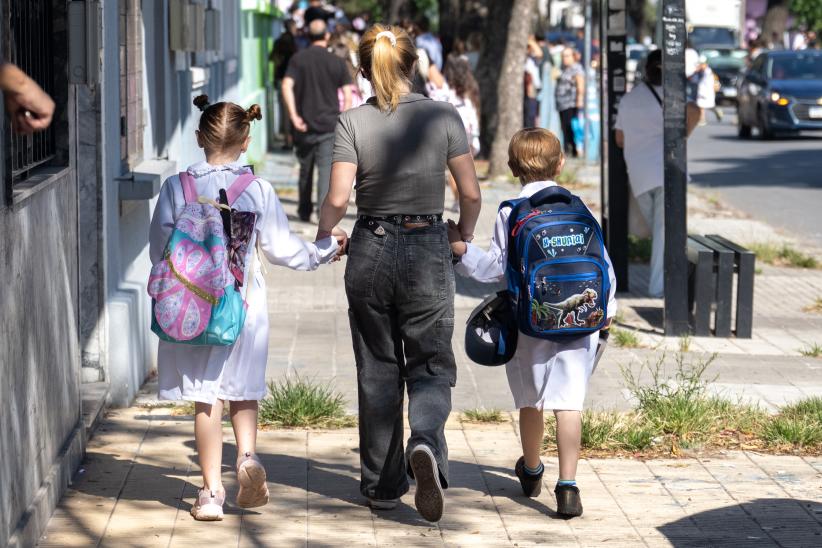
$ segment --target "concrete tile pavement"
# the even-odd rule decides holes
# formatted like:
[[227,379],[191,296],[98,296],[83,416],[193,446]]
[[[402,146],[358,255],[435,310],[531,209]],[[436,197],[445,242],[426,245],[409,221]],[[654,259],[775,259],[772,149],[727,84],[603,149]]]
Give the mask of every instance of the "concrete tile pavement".
[[200,482],[192,438],[193,427],[191,418],[168,415],[166,409],[131,408],[110,413],[89,445],[87,457],[41,539],[40,546],[360,546],[657,546],[818,546],[822,535],[822,459],[779,456],[734,452],[711,458],[649,461],[623,460],[582,460],[578,477],[586,514],[571,521],[557,519],[552,489],[558,466],[554,458],[544,459],[547,470],[542,494],[533,500],[523,497],[511,467],[520,454],[516,423],[473,425],[450,421],[446,432],[450,449],[451,487],[447,492],[445,517],[438,525],[420,519],[413,506],[413,487],[394,512],[375,512],[366,507],[358,489],[357,430],[329,431],[269,430],[259,434],[258,450],[267,471],[272,500],[263,508],[244,511],[233,504],[237,488],[232,465],[236,456],[230,426],[225,428],[224,479],[229,496],[224,522],[198,524],[188,514]]

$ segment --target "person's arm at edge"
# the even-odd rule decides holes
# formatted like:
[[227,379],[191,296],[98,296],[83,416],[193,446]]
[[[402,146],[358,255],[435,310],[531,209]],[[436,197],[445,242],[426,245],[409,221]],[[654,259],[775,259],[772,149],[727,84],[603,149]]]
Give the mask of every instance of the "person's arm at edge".
[[472,239],[481,207],[481,193],[472,156],[470,152],[448,159],[448,167],[456,183],[459,195],[460,215],[458,226],[463,239]]
[[[32,79],[24,72],[15,65],[10,63],[1,63],[0,68],[0,88],[4,92],[4,96],[7,112],[12,122],[13,128],[16,132],[29,133],[46,129],[51,123],[55,108],[55,104],[51,97]],[[31,115],[26,115],[27,111]]]

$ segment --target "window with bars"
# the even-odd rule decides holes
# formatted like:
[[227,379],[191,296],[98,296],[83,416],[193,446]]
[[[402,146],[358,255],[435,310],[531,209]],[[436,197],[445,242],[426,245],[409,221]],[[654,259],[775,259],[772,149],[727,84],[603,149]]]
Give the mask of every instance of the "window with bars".
[[[3,1],[2,16],[2,46],[4,59],[8,62],[15,64],[41,86],[50,96],[55,97],[56,60],[54,53],[53,34],[54,0]],[[3,124],[5,148],[7,191],[10,195],[14,185],[31,177],[37,168],[52,161],[57,153],[55,145],[55,132],[59,130],[53,125],[45,131],[30,135],[19,135],[12,132],[11,125],[7,116]]]
[[118,0],[119,12],[120,106],[120,152],[124,171],[129,171],[143,159],[143,137],[144,123],[143,119],[142,82],[143,71],[142,60],[142,17],[140,9],[140,0]]

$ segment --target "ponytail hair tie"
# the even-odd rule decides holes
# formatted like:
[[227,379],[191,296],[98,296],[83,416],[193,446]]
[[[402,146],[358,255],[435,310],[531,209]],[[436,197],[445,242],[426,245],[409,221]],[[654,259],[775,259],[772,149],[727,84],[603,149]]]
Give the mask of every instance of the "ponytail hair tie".
[[381,38],[384,37],[388,38],[392,46],[392,47],[396,47],[397,43],[397,37],[393,32],[389,31],[381,31],[376,35],[375,42]]

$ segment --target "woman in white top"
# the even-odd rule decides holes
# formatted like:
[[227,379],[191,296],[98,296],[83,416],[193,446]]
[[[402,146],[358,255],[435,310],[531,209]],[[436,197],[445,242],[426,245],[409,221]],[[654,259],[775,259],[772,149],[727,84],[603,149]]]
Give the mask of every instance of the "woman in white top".
[[[243,507],[261,506],[268,501],[265,472],[255,455],[258,401],[266,395],[265,373],[268,349],[268,321],[265,284],[255,249],[259,248],[269,262],[297,270],[312,270],[334,258],[338,249],[337,234],[312,243],[305,242],[290,232],[286,216],[270,183],[256,178],[231,206],[237,210],[257,213],[256,222],[245,262],[246,268],[244,286],[247,314],[241,334],[232,346],[197,346],[161,341],[158,348],[159,398],[166,400],[195,401],[195,436],[204,485],[191,512],[195,519],[208,521],[221,520],[225,493],[221,482],[222,448],[222,415],[225,401],[231,401],[230,412],[239,454],[237,469],[240,485],[237,503]],[[247,111],[232,103],[208,104],[208,97],[203,95],[194,100],[203,112],[197,133],[198,144],[205,149],[206,160],[189,167],[186,172],[194,181],[198,195],[217,200],[220,189],[228,189],[238,176],[251,171],[237,160],[250,143],[250,122],[261,118],[260,107],[254,104]],[[152,264],[160,263],[176,222],[186,204],[180,176],[174,175],[164,182],[151,222],[149,249]]]

